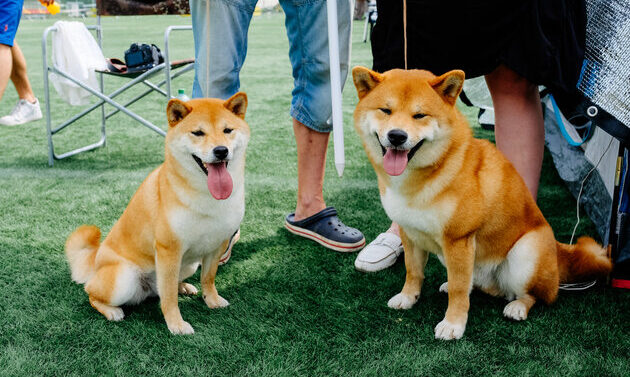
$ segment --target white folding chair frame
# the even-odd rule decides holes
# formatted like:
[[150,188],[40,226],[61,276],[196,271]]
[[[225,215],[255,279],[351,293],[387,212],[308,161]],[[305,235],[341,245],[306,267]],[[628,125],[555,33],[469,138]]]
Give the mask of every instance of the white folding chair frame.
[[365,13],[365,19],[363,35],[363,43],[367,42],[368,36],[368,26],[369,28],[369,34],[371,35],[374,24],[371,19],[373,14],[377,11],[376,5],[376,1],[373,0],[369,0],[367,9]]
[[[53,167],[54,160],[60,160],[84,152],[96,149],[106,145],[106,120],[120,111],[162,136],[166,134],[162,129],[127,108],[129,106],[154,91],[163,95],[168,99],[172,98],[171,91],[171,80],[193,69],[195,64],[189,64],[180,68],[175,74],[171,73],[169,42],[170,33],[174,30],[192,30],[192,26],[187,25],[183,26],[168,26],[164,35],[164,63],[158,65],[138,76],[108,95],[104,93],[104,84],[103,73],[99,73],[99,90],[96,90],[79,80],[53,66],[48,63],[48,35],[57,29],[53,26],[46,28],[42,38],[42,53],[43,61],[46,123],[48,142],[48,164]],[[49,77],[51,72],[68,79],[101,100],[57,126],[52,126]],[[71,124],[100,107],[101,109],[101,132],[100,141],[60,154],[55,153],[54,147],[53,136]],[[128,89],[141,83],[149,87],[145,91],[124,104],[117,103],[114,98]],[[96,31],[98,45],[102,48],[102,28],[99,15],[97,25],[86,25],[87,29]],[[148,79],[163,70],[166,78],[157,84],[151,83]],[[105,104],[109,104],[116,109],[105,114]],[[166,92],[160,88],[166,84]]]

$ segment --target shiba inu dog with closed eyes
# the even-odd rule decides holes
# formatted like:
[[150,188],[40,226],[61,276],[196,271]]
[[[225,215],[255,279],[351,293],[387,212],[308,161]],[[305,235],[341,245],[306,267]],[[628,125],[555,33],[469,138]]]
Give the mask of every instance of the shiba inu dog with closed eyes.
[[168,104],[166,113],[169,126],[165,141],[165,161],[147,177],[133,196],[125,210],[102,243],[100,231],[96,226],[81,226],[67,238],[65,249],[74,282],[83,284],[91,305],[109,320],[116,321],[123,320],[124,314],[121,305],[136,304],[153,295],[159,295],[161,308],[169,330],[174,334],[193,334],[193,327],[182,319],[178,305],[178,294],[197,294],[196,287],[182,281],[193,275],[200,264],[203,299],[210,308],[226,307],[229,303],[218,294],[215,285],[215,277],[220,257],[231,245],[232,238],[239,229],[244,213],[244,177],[245,153],[251,131],[244,119],[247,106],[247,96],[240,92],[225,101],[217,99],[196,99],[185,102],[173,98]]
[[387,215],[401,227],[401,236],[405,252],[406,280],[402,291],[389,300],[388,306],[397,309],[408,309],[418,302],[429,252],[436,254],[447,270],[447,281],[439,289],[448,293],[448,307],[444,318],[435,328],[435,337],[439,339],[460,339],[467,324],[470,290],[475,287],[492,295],[503,297],[510,301],[504,308],[503,315],[514,320],[524,320],[537,299],[548,304],[556,299],[560,283],[607,276],[612,267],[604,249],[591,238],[581,237],[574,246],[556,242],[553,232],[515,168],[489,141],[473,139],[469,124],[454,105],[464,83],[464,72],[456,70],[437,77],[430,72],[418,70],[394,70],[381,74],[362,67],[355,67],[352,74],[359,99],[354,115],[355,126],[377,176],[381,200]]

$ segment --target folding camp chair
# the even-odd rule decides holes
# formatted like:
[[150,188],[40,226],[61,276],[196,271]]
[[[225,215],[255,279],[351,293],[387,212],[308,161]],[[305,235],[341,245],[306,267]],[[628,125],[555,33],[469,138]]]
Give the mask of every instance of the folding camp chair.
[[614,137],[619,141],[619,146],[608,240],[614,265],[611,282],[613,286],[630,289],[630,179],[628,179],[630,146],[630,92],[627,88],[630,77],[630,46],[628,42],[630,35],[630,3],[625,0],[587,0],[587,25],[585,58],[578,87],[587,100],[580,105],[582,112],[596,125]]
[[[116,114],[122,112],[158,134],[165,136],[165,131],[129,109],[128,107],[152,92],[158,92],[168,99],[172,98],[171,91],[171,80],[193,69],[194,65],[194,59],[178,61],[171,61],[169,51],[169,38],[172,31],[179,30],[192,30],[192,26],[170,26],[166,28],[164,35],[164,62],[148,70],[130,73],[117,73],[106,71],[97,71],[99,78],[99,90],[94,89],[80,80],[49,64],[48,43],[48,36],[56,31],[56,27],[52,26],[45,29],[42,39],[42,53],[43,59],[46,123],[49,149],[48,160],[50,166],[54,165],[54,160],[58,160],[101,147],[106,145],[106,120]],[[57,126],[52,126],[49,78],[51,72],[69,80],[97,97],[99,101]],[[53,135],[57,134],[71,124],[98,108],[101,110],[101,133],[99,141],[58,155],[54,149]],[[161,8],[155,5],[145,9],[145,6],[133,6],[122,7],[118,4],[126,0],[97,0],[97,25],[85,25],[90,30],[95,31],[98,44],[102,49],[102,36],[101,15],[121,15],[176,14],[189,13],[186,2],[169,1],[167,6]],[[107,95],[104,91],[104,75],[116,76],[130,80],[125,84]],[[138,84],[143,84],[148,87],[145,91],[123,104],[116,102],[114,98]],[[163,72],[165,78],[156,84],[148,80]],[[115,108],[107,114],[105,110],[105,103]],[[178,5],[173,10],[174,2]]]

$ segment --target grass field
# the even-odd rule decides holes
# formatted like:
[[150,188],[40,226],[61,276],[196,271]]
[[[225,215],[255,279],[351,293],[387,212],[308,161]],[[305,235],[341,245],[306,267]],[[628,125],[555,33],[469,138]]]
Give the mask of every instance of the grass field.
[[[501,317],[504,301],[473,291],[467,332],[461,341],[444,342],[433,340],[433,328],[443,317],[448,298],[437,290],[447,274],[434,256],[429,260],[422,297],[414,308],[404,312],[387,309],[386,302],[404,283],[404,265],[401,259],[393,268],[374,274],[358,273],[353,266],[355,255],[335,253],[292,235],[282,228],[283,216],[293,209],[296,192],[296,153],[288,112],[292,82],[282,15],[264,15],[254,18],[249,35],[249,54],[241,76],[242,88],[251,98],[247,118],[252,130],[246,176],[246,212],[240,240],[229,263],[218,270],[217,289],[232,304],[226,309],[210,311],[200,297],[180,297],[182,315],[196,330],[195,336],[175,337],[168,332],[156,299],[125,309],[125,321],[110,324],[90,306],[82,287],[71,282],[63,251],[64,238],[82,223],[98,224],[106,234],[146,175],[163,160],[163,138],[118,113],[109,122],[107,147],[47,166],[47,148],[44,120],[20,127],[0,129],[0,375],[82,376],[97,375],[308,375],[381,376],[499,375],[630,376],[630,293],[600,287],[583,293],[562,293],[553,306],[536,305],[526,322],[514,323]],[[350,81],[343,96],[347,163],[344,178],[337,178],[330,155],[324,192],[329,205],[337,206],[345,223],[361,228],[369,241],[389,225],[380,203],[375,177],[351,125],[353,108],[357,101]],[[132,41],[153,42],[161,46],[163,29],[170,24],[189,24],[191,19],[180,17],[104,17],[105,56],[120,57]],[[575,201],[563,186],[546,155],[539,204],[560,240],[568,241],[574,219]],[[40,37],[52,20],[23,20],[17,38],[28,60],[30,78],[37,96],[43,101]],[[58,137],[60,151],[98,139],[99,120],[94,114]],[[145,118],[164,126],[165,99],[155,95],[133,107]],[[361,24],[354,25],[352,64],[371,65],[369,45],[361,42]],[[191,33],[182,32],[174,36],[175,58],[193,55]],[[0,114],[8,113],[18,97],[10,85],[0,105]],[[57,122],[75,110],[55,98],[52,113]],[[577,232],[597,236],[592,224],[584,220]],[[193,75],[187,75],[174,86],[190,91]],[[478,136],[492,138],[492,134],[475,129]],[[199,273],[188,281],[199,287]],[[465,110],[474,125],[474,110]]]

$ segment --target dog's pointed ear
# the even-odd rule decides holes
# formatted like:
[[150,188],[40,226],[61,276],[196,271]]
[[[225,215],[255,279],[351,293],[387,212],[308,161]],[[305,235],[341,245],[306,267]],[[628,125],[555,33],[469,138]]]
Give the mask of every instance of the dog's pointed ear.
[[247,95],[243,92],[238,92],[224,102],[224,107],[242,119],[244,119],[248,103]]
[[358,94],[359,100],[363,98],[383,80],[383,75],[361,66],[358,66],[352,69],[353,80]]
[[454,105],[458,97],[462,90],[465,77],[465,73],[461,70],[453,70],[444,74],[429,81],[429,83],[443,99],[452,105]]
[[192,111],[192,107],[186,103],[178,99],[174,98],[169,101],[166,110],[167,114],[167,118],[169,125],[169,127],[173,127],[179,123],[183,119]]

